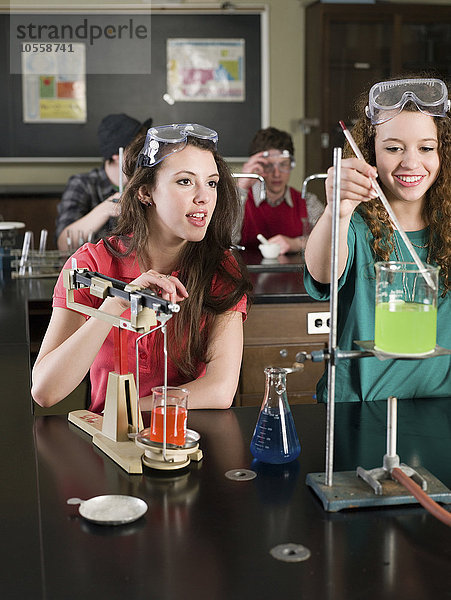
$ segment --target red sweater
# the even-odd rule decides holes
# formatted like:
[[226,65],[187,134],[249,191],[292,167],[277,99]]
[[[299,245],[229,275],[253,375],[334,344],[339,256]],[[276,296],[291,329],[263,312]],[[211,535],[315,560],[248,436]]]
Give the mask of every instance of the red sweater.
[[305,199],[301,197],[300,192],[290,187],[290,191],[293,207],[290,207],[284,200],[280,205],[273,207],[264,200],[257,208],[254,201],[252,190],[250,190],[246,200],[241,237],[241,243],[248,248],[257,247],[259,243],[256,237],[259,233],[268,239],[278,234],[281,234],[291,238],[301,236],[303,233],[302,218],[307,217],[307,211]]

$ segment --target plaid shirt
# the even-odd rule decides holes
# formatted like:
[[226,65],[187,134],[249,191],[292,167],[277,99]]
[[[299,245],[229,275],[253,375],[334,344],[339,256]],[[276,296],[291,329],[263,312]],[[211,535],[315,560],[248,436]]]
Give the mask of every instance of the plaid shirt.
[[[56,239],[60,235],[63,229],[84,216],[89,213],[92,209],[118,190],[109,179],[103,167],[93,169],[88,173],[78,174],[70,177],[57,208],[58,214],[56,221]],[[105,236],[115,226],[115,219],[110,218],[102,229],[94,233],[93,242]],[[77,232],[73,232],[72,235],[77,235]]]

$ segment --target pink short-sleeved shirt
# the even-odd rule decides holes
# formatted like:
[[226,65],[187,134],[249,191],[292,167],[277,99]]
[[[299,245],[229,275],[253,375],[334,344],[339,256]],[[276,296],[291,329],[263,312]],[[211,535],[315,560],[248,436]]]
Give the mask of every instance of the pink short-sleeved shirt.
[[[96,244],[84,244],[67,262],[63,268],[72,268],[72,258],[76,259],[78,268],[86,268],[127,283],[137,278],[141,273],[135,256],[118,259],[109,253],[102,240]],[[90,369],[91,389],[91,401],[90,410],[99,413],[103,411],[109,371],[114,371],[114,333],[112,329],[98,353]],[[163,384],[163,362],[161,357],[157,366],[153,364],[152,356],[154,351],[155,337],[161,332],[156,332],[143,338],[139,343],[140,393],[141,397],[150,395],[152,387]],[[74,301],[97,308],[101,305],[102,299],[92,296],[87,288],[74,291]],[[61,272],[54,289],[53,302],[53,307],[67,308],[66,301],[66,293]],[[168,356],[168,385],[179,386],[187,383],[186,379],[179,373],[175,363]],[[139,334],[128,332],[128,363],[129,371],[136,374],[135,341]],[[242,313],[244,321],[246,314],[247,299],[244,295],[239,302],[231,309]],[[204,376],[206,367],[205,362],[199,365],[197,377]],[[212,286],[220,291],[221,282],[214,282]],[[123,313],[124,318],[130,318],[130,309]]]

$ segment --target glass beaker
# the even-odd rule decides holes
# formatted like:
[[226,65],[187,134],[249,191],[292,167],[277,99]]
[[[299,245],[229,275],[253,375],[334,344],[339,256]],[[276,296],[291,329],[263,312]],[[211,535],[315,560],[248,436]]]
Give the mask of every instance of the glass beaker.
[[165,392],[166,394],[166,443],[178,446],[184,446],[186,439],[187,409],[187,398],[189,393],[187,389],[178,387],[168,386],[157,386],[152,389],[151,415],[150,432],[150,440],[163,443],[164,441],[165,401]]
[[[425,264],[422,271],[414,262],[402,262],[391,261],[376,263],[376,296],[375,319],[375,349],[394,355],[418,355],[433,352],[436,345],[438,273],[440,268]],[[435,290],[428,282],[433,282]],[[425,271],[430,277],[425,278]]]
[[257,423],[255,428],[250,447],[252,455],[258,460],[266,463],[281,464],[295,460],[299,456],[301,448],[288,401],[286,390],[286,380],[287,372],[284,368],[274,367],[266,367],[265,371],[265,392]]

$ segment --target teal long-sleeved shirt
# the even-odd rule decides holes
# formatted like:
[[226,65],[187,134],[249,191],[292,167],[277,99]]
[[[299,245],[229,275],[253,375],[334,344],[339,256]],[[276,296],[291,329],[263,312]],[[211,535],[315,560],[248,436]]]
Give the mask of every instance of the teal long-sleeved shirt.
[[[336,402],[383,400],[392,395],[399,399],[410,398],[451,397],[451,354],[427,359],[415,360],[400,359],[394,360],[381,360],[375,357],[344,360],[339,360],[336,369],[336,385],[335,398]],[[374,259],[371,248],[372,235],[361,215],[355,212],[351,220],[348,235],[348,258],[345,270],[339,281],[337,332],[337,342],[340,350],[358,349],[353,340],[374,340],[375,310],[375,280]],[[445,348],[451,349],[451,291],[442,299],[439,289],[437,323],[437,344]],[[315,300],[328,301],[330,297],[330,286],[316,282],[305,267],[304,280],[306,291]],[[428,239],[428,229],[406,233],[414,246],[424,246]],[[327,369],[317,385],[317,398],[319,402],[327,402]],[[396,234],[399,259],[393,254],[389,260],[412,260],[407,248],[401,238]],[[420,260],[426,262],[428,248],[416,248]]]

